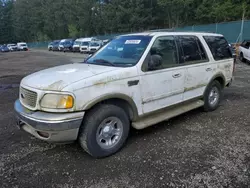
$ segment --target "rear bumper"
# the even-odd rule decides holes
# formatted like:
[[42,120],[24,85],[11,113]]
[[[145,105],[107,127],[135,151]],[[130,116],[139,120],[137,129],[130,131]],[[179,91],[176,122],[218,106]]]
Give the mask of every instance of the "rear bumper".
[[45,141],[54,142],[67,142],[76,140],[78,135],[79,129],[81,125],[84,116],[84,112],[68,113],[49,113],[37,111],[31,111],[26,108],[21,104],[18,99],[15,103],[14,107],[16,114],[17,120],[17,124],[19,128],[31,134],[37,138]]

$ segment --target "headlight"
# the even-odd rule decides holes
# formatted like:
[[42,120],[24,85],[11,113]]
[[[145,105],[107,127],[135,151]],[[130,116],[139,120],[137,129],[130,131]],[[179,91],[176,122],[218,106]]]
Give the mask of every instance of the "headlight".
[[60,109],[69,109],[73,107],[74,103],[74,98],[70,95],[54,94],[47,94],[42,98],[41,103],[41,107],[45,108]]

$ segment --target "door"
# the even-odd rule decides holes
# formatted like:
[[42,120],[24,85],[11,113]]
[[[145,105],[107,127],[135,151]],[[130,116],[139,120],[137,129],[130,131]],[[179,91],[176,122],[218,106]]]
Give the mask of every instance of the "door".
[[213,72],[217,65],[210,62],[209,61],[209,60],[203,45],[198,37],[189,35],[191,36],[178,36],[181,54],[181,62],[185,68],[184,91],[183,97],[184,101],[203,95],[203,93],[208,83],[211,79],[213,75]]
[[175,38],[172,36],[162,36],[157,38],[156,38],[147,57],[144,62],[142,67],[142,71],[140,76],[142,103],[143,112],[146,113],[152,112],[163,108],[183,101],[184,83],[184,69],[179,66],[178,52]]
[[[233,57],[232,52],[225,38],[221,36],[204,36],[204,38],[209,48],[212,53],[212,58],[210,61],[215,67],[212,72],[214,76],[216,74],[214,73],[219,73],[223,75],[227,84],[229,82],[231,81],[234,67],[234,61]],[[248,52],[249,54],[250,52],[250,51]]]

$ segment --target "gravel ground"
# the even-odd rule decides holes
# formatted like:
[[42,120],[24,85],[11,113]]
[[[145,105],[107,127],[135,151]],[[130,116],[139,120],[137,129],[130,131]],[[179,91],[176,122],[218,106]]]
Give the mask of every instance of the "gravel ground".
[[250,121],[249,117],[250,105],[250,66],[242,63],[237,63],[234,85],[224,91],[224,98],[219,109],[213,112],[206,113],[199,109],[192,111],[166,122],[161,123],[141,131],[132,130],[127,145],[116,155],[103,159],[94,159],[84,152],[77,143],[66,145],[49,144],[34,138],[26,133],[17,129],[14,116],[13,103],[18,97],[18,85],[22,77],[30,73],[49,67],[83,60],[83,55],[77,54],[68,54],[38,51],[12,53],[0,54],[0,175],[0,187],[6,188],[44,187],[66,188],[77,187],[105,188],[112,187],[186,187],[237,187],[241,188],[250,187]]

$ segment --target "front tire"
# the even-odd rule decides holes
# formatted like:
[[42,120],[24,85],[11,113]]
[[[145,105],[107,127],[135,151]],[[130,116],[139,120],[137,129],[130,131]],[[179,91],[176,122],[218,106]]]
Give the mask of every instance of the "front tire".
[[80,129],[78,140],[82,148],[92,156],[96,158],[100,158],[109,156],[115,153],[121,149],[125,143],[128,137],[130,128],[130,122],[128,116],[125,111],[121,108],[117,106],[110,104],[103,104],[97,106],[88,112]]
[[246,62],[246,58],[245,60],[243,53],[241,51],[240,56],[240,61],[242,62]]
[[204,110],[208,112],[208,111],[212,111],[216,110],[219,106],[220,100],[221,102],[222,94],[222,88],[223,88],[221,84],[216,80],[215,80],[209,84],[205,92],[204,97]]

